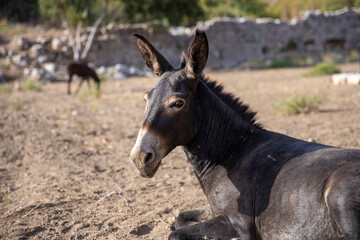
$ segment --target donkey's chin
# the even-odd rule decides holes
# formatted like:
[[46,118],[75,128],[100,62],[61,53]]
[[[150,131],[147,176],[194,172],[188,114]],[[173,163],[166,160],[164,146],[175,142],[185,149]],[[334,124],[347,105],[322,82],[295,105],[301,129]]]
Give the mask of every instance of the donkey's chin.
[[161,164],[161,160],[162,159],[158,160],[155,166],[156,167],[151,167],[141,170],[139,170],[142,177],[151,178],[153,177],[159,168]]

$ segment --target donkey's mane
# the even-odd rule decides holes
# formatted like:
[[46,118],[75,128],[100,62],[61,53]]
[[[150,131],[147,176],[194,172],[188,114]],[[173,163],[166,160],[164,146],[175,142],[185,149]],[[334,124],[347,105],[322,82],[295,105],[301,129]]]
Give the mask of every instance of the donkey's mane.
[[242,119],[259,128],[262,128],[261,124],[258,123],[256,117],[256,112],[252,111],[249,106],[243,103],[240,99],[236,97],[231,93],[224,92],[224,88],[223,85],[204,76],[202,76],[201,80],[205,83],[208,88],[214,93],[228,106],[236,113],[240,115]]

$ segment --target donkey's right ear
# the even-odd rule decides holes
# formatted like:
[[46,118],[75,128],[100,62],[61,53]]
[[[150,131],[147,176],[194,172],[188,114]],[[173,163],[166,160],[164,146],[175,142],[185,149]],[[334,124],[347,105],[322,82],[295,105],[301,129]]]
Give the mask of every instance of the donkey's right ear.
[[197,77],[201,75],[206,65],[209,51],[209,48],[207,38],[205,32],[197,29],[194,41],[192,43],[189,48],[188,53],[186,65],[186,76],[192,79],[197,79]]
[[143,59],[144,59],[146,64],[154,73],[155,74],[159,76],[163,74],[165,72],[171,70],[173,70],[173,67],[168,62],[142,35],[135,33],[132,34],[137,38],[137,44],[138,46]]

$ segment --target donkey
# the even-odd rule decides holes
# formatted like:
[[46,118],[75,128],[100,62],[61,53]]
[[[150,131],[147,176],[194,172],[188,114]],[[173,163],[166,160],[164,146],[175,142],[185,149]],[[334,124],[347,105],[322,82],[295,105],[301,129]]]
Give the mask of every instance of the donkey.
[[145,94],[146,105],[145,116],[135,144],[130,154],[130,159],[143,177],[152,177],[158,169],[163,158],[177,146],[181,146],[190,162],[210,205],[210,209],[194,210],[180,213],[174,223],[174,231],[170,234],[169,239],[227,239],[235,238],[244,239],[335,239],[360,240],[360,150],[343,149],[300,140],[264,129],[255,119],[256,113],[234,96],[224,92],[222,86],[204,76],[203,71],[207,61],[209,48],[205,32],[197,30],[195,38],[189,48],[187,56],[183,53],[180,68],[174,69],[167,61],[143,36],[135,34],[140,52],[147,66],[160,77],[155,87]]
[[76,75],[80,77],[80,82],[77,89],[75,92],[76,95],[78,93],[81,87],[84,80],[86,80],[88,84],[89,89],[90,87],[90,82],[89,80],[90,76],[94,80],[96,87],[97,92],[101,91],[100,90],[100,80],[97,75],[95,71],[92,69],[84,62],[69,61],[67,65],[67,71],[69,76],[68,81],[68,95],[72,94],[71,93],[71,84],[73,75]]

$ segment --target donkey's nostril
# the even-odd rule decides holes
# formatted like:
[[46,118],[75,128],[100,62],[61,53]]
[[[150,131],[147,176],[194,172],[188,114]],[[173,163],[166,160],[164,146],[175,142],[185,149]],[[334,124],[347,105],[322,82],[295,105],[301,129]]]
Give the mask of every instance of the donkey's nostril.
[[145,157],[144,162],[146,164],[152,161],[153,157],[153,154],[151,153],[147,153]]

